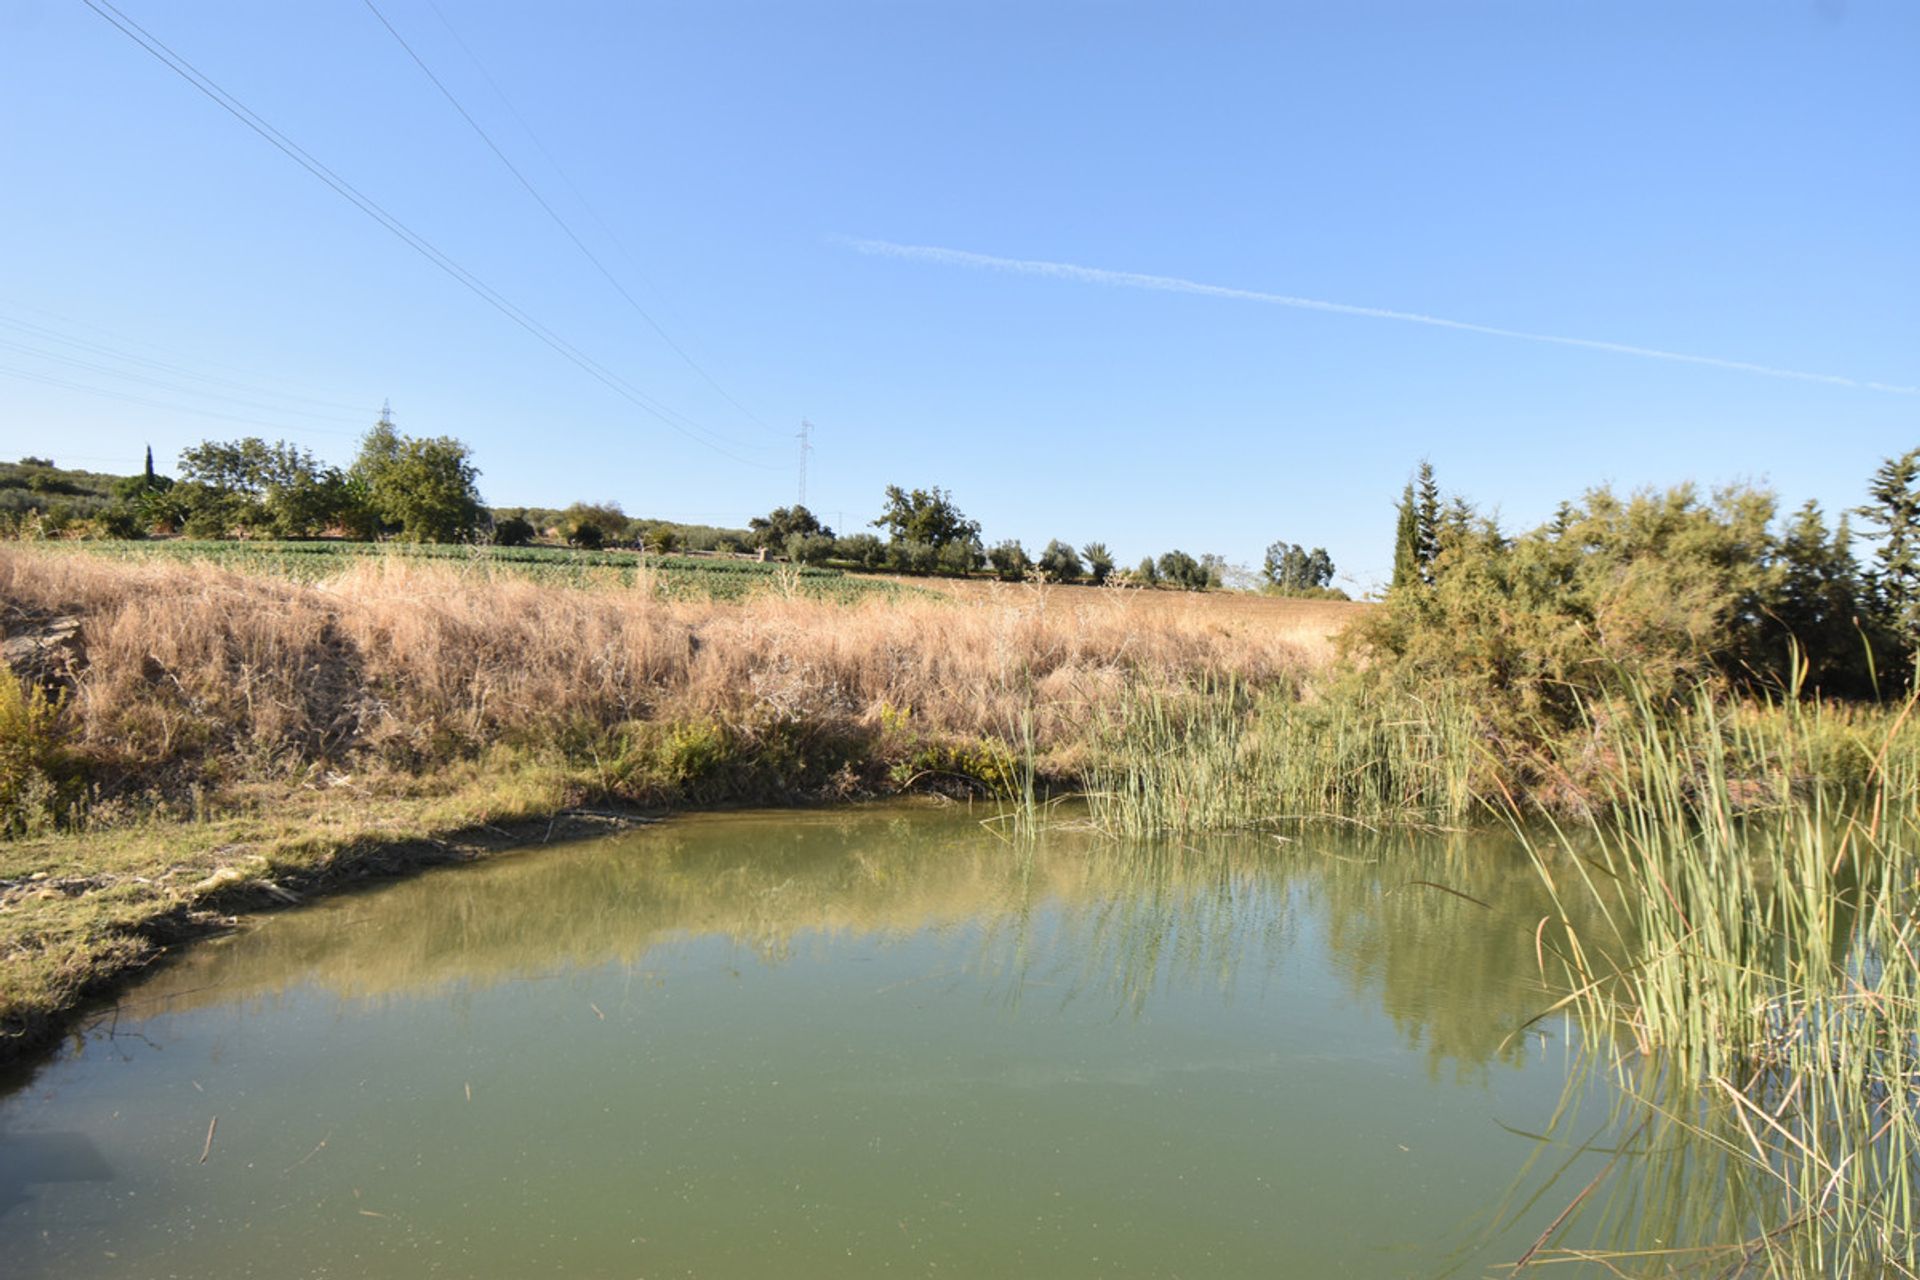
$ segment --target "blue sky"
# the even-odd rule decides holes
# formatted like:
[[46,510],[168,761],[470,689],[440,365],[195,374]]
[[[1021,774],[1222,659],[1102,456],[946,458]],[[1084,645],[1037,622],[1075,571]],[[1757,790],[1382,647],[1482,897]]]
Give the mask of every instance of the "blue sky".
[[[272,4],[116,0],[121,11],[518,308],[677,418],[678,431],[567,361],[373,223],[75,0],[13,0],[0,20],[0,458],[30,452],[101,469],[132,469],[149,440],[163,464],[206,436],[283,435],[341,463],[387,396],[402,430],[467,439],[499,505],[615,497],[632,513],[732,524],[795,498],[798,420],[815,423],[809,505],[844,527],[874,518],[884,485],[945,486],[992,540],[1103,539],[1127,562],[1174,546],[1253,564],[1274,538],[1326,546],[1358,589],[1386,572],[1394,498],[1423,455],[1443,481],[1525,527],[1586,486],[1753,480],[1836,508],[1855,502],[1878,459],[1920,445],[1920,5],[1846,2],[1397,4],[825,3],[526,4],[375,0],[393,25],[691,364],[581,254],[359,0]],[[1315,309],[1065,271],[1009,270],[951,254],[877,252],[863,240],[1157,277],[1363,309]],[[1362,314],[1368,308],[1833,378],[1791,378]]]

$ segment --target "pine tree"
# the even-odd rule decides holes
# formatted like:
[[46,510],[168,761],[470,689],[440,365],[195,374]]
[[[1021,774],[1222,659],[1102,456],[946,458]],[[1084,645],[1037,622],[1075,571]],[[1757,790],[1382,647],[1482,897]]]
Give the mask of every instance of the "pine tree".
[[1856,511],[1863,521],[1879,530],[1869,536],[1879,544],[1870,581],[1874,613],[1898,643],[1909,671],[1920,644],[1920,448],[1884,462],[1868,487],[1870,502]]
[[1440,496],[1432,465],[1428,460],[1422,460],[1418,470],[1418,502],[1416,528],[1416,548],[1422,579],[1430,585],[1434,582],[1433,566],[1440,549]]
[[1563,500],[1557,506],[1554,515],[1547,528],[1550,537],[1556,540],[1563,539],[1568,534],[1576,514],[1573,506],[1570,502]]
[[[1778,541],[1776,558],[1783,573],[1771,612],[1798,646],[1805,688],[1836,696],[1863,696],[1871,693],[1871,679],[1858,622],[1860,585],[1858,565],[1852,556],[1850,527],[1844,515],[1835,534],[1830,538],[1818,503],[1809,500],[1796,512]],[[1762,660],[1778,660],[1775,654],[1761,654]]]
[[1414,485],[1410,480],[1398,505],[1393,569],[1390,590],[1397,591],[1421,584],[1424,580],[1419,554],[1419,528]]

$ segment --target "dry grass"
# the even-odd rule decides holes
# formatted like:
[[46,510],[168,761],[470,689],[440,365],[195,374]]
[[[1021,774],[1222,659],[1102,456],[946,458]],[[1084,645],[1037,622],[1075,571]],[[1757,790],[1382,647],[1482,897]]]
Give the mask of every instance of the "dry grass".
[[[1116,583],[1099,587],[1076,584],[1038,587],[1057,603],[1072,607],[1119,600],[1139,620],[1168,618],[1175,625],[1196,625],[1257,632],[1272,639],[1284,640],[1314,666],[1326,665],[1336,657],[1338,635],[1376,606],[1365,602],[1299,599],[1237,591],[1190,592],[1161,587],[1136,587]],[[924,592],[931,592],[969,603],[998,606],[1020,596],[1032,594],[1037,588],[994,580],[889,576],[886,580]]]
[[1065,748],[1084,732],[1090,713],[1130,681],[1170,689],[1229,674],[1251,688],[1289,685],[1331,653],[1333,634],[1355,606],[1110,590],[988,586],[963,598],[925,596],[842,605],[770,592],[739,604],[664,600],[644,589],[551,587],[503,574],[392,559],[357,563],[313,585],[199,564],[127,563],[21,547],[0,548],[0,596],[10,634],[61,615],[80,618],[87,664],[72,690],[69,712],[74,741],[102,777],[145,778],[175,762],[220,758],[248,777],[369,759],[416,769],[506,743],[523,744],[632,722],[815,723],[874,729],[886,722],[937,737],[1007,736],[1030,713],[1042,750]]

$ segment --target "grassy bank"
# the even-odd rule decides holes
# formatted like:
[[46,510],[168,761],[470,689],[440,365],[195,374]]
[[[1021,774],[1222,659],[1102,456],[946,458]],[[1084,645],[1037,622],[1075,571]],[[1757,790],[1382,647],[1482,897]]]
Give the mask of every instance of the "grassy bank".
[[42,1047],[59,1034],[78,1005],[154,960],[165,948],[227,927],[236,912],[282,907],[375,876],[392,875],[636,821],[640,814],[568,808],[577,791],[563,770],[525,760],[500,759],[457,768],[428,786],[316,791],[273,788],[229,796],[218,813],[199,820],[153,820],[19,839],[0,845],[0,1065]]
[[83,992],[149,957],[158,943],[237,902],[271,902],[376,867],[435,857],[441,841],[468,848],[574,807],[652,812],[687,806],[818,801],[914,789],[1012,795],[1032,773],[1071,787],[1094,751],[1095,710],[1132,687],[1178,694],[1231,679],[1277,697],[1296,689],[1328,645],[1323,617],[1293,628],[1210,610],[1205,598],[1144,602],[1139,593],[1010,588],[977,601],[890,591],[851,601],[814,596],[771,574],[743,598],[690,597],[643,576],[557,584],[494,560],[313,554],[333,571],[308,574],[304,551],[225,559],[0,546],[0,617],[14,674],[0,691],[0,938],[0,1054],[46,1032]]

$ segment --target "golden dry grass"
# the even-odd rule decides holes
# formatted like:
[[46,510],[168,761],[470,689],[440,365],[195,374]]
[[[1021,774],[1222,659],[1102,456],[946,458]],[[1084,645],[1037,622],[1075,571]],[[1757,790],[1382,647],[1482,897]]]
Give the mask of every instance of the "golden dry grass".
[[269,772],[367,756],[417,766],[568,731],[639,721],[807,722],[873,726],[890,717],[928,735],[1008,735],[1030,714],[1042,748],[1057,747],[1082,733],[1091,713],[1130,679],[1173,688],[1228,675],[1254,688],[1291,682],[1329,658],[1339,627],[1366,606],[1107,589],[957,584],[951,593],[839,604],[769,593],[738,604],[663,600],[645,589],[556,587],[477,569],[387,559],[353,563],[339,575],[311,585],[199,563],[125,562],[18,546],[0,548],[0,623],[13,633],[58,615],[81,619],[87,664],[70,695],[74,742],[100,766],[139,775],[177,758],[223,756]]
[[1173,626],[1198,626],[1257,633],[1269,640],[1284,640],[1313,667],[1323,666],[1335,659],[1339,634],[1376,606],[1366,602],[1298,599],[1240,591],[1191,592],[1166,588],[1114,584],[1105,586],[1066,584],[1039,587],[978,578],[924,578],[887,575],[885,580],[970,604],[998,607],[1038,591],[1059,606],[1080,607],[1102,602],[1128,611],[1137,621],[1151,626],[1154,620],[1168,619]]

